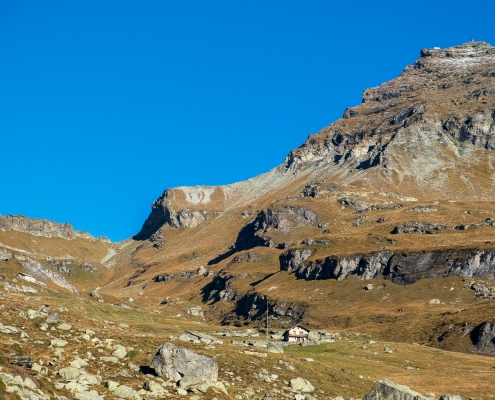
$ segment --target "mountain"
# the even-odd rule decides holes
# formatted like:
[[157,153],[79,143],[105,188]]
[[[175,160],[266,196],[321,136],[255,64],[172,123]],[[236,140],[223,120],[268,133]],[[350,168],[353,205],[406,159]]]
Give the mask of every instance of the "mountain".
[[362,104],[344,110],[342,118],[310,137],[299,147],[290,152],[282,164],[267,173],[242,182],[221,186],[180,187],[168,189],[152,204],[149,216],[136,236],[117,244],[74,231],[70,225],[10,216],[0,218],[0,258],[11,275],[24,271],[47,283],[50,290],[62,291],[86,304],[87,310],[112,304],[143,316],[153,313],[181,324],[228,325],[283,330],[297,323],[313,330],[324,329],[342,332],[363,332],[388,342],[413,343],[470,354],[495,355],[491,304],[495,295],[495,196],[495,48],[484,42],[471,42],[446,49],[423,49],[417,62],[406,67],[400,76],[377,87],[364,90]]

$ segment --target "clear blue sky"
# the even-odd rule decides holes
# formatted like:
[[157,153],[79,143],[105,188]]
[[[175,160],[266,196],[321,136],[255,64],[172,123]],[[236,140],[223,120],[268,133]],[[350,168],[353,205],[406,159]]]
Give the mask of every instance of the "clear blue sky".
[[0,107],[1,169],[0,214],[17,214],[72,223],[75,228],[118,241],[136,234],[150,211],[150,203],[169,187],[184,185],[218,185],[246,179],[278,166],[290,150],[342,115],[343,108],[360,104],[362,91],[394,77],[417,58],[422,47],[451,46],[475,39],[495,43],[495,2],[491,1],[332,1],[246,0],[148,1],[144,0],[50,1],[0,0]]

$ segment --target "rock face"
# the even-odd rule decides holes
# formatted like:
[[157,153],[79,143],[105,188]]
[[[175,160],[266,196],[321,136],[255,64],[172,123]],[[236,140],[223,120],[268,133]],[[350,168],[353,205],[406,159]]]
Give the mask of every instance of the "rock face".
[[0,249],[0,261],[6,261],[10,260],[13,256],[11,252],[6,249]]
[[[218,213],[214,211],[192,209],[188,208],[180,208],[177,212],[175,202],[178,192],[176,189],[167,189],[157,200],[152,203],[152,210],[149,216],[145,222],[140,232],[133,237],[137,240],[143,240],[148,239],[163,226],[166,225],[176,228],[193,228],[201,224],[206,220],[216,216]],[[202,203],[209,203],[209,198],[205,200],[204,193],[202,199],[188,198],[190,206],[195,206]],[[189,193],[194,188],[184,188],[185,193]],[[207,192],[211,195],[207,188],[202,188],[203,192]]]
[[283,232],[290,232],[294,227],[307,226],[317,226],[319,223],[317,215],[312,211],[304,207],[294,207],[283,205],[280,210],[272,207],[260,211],[255,219],[243,227],[240,231],[234,246],[237,251],[252,248],[258,246],[274,247],[275,243],[266,233],[273,229]]
[[312,252],[310,249],[292,249],[287,252],[282,254],[279,258],[281,271],[282,270],[291,272],[298,268],[303,262],[311,256]]
[[363,397],[363,400],[427,400],[422,395],[412,390],[408,387],[403,385],[397,384],[386,379],[384,379],[376,383],[372,390]]
[[227,274],[217,274],[213,279],[213,280],[202,288],[203,297],[203,301],[206,302],[211,300],[220,301],[230,301],[236,299],[236,292],[234,288],[230,285],[230,281],[234,276]]
[[483,355],[495,355],[495,321],[491,320],[490,321],[486,321],[476,327],[471,334],[471,336],[473,343],[472,351],[478,354]]
[[342,280],[351,275],[355,275],[363,279],[369,279],[383,275],[393,254],[392,252],[386,251],[366,256],[355,256],[339,258],[333,256],[320,260],[313,261],[305,263],[300,261],[299,263],[297,257],[294,261],[290,258],[293,253],[289,251],[280,257],[281,261],[284,260],[281,264],[281,270],[285,269],[290,265],[299,264],[293,270],[298,278],[309,280],[332,279]]
[[444,225],[436,224],[430,224],[419,222],[409,222],[400,224],[393,229],[392,234],[405,234],[410,233],[431,234],[436,233],[440,231],[445,231],[453,228]]
[[[292,269],[298,278],[309,280],[332,279],[341,280],[351,276],[356,276],[362,279],[370,279],[381,276],[397,284],[407,285],[415,282],[422,278],[435,278],[453,276],[480,277],[495,279],[495,250],[474,250],[444,250],[394,254],[390,251],[384,251],[368,255],[359,255],[339,258],[332,255],[324,259],[307,262],[300,262],[297,267]],[[281,269],[286,270],[295,263],[298,264],[298,257],[293,262],[290,255],[294,254],[290,251],[281,256]]]
[[163,376],[177,381],[185,377],[194,377],[215,382],[218,380],[218,364],[213,358],[198,354],[188,349],[177,347],[170,343],[164,343],[157,351],[152,361],[151,366],[159,376]]
[[71,240],[77,238],[94,239],[91,235],[86,232],[74,230],[71,224],[67,223],[58,223],[42,219],[28,218],[24,216],[20,216],[8,215],[4,217],[0,215],[0,230],[6,231],[9,230],[14,230],[29,233],[36,236],[51,237],[58,237]]
[[53,283],[70,291],[75,294],[79,294],[78,293],[77,289],[71,284],[61,275],[52,269],[46,267],[37,261],[26,257],[26,261],[21,261],[21,264],[25,270],[29,272],[33,276],[52,281]]
[[[495,66],[495,48],[485,42],[472,42],[445,49],[425,49],[414,65],[407,66],[400,76],[377,87],[364,90],[362,104],[346,110],[343,118],[314,135],[287,156],[285,163],[286,168],[294,173],[302,173],[311,166],[318,170],[313,175],[314,179],[329,177],[339,182],[356,183],[364,187],[393,191],[394,187],[406,195],[420,193],[424,196],[458,200],[489,199],[495,184],[467,178],[467,171],[473,171],[469,165],[475,153],[480,156],[495,149],[495,128],[493,71]],[[328,194],[328,190],[311,185],[302,192],[306,196],[316,197]],[[474,163],[480,166],[486,162],[480,159]],[[461,175],[463,182],[459,182],[456,175]],[[454,168],[461,173],[449,173]],[[437,174],[444,167],[446,172]]]
[[296,302],[287,302],[281,301],[277,302],[267,297],[256,292],[250,292],[241,297],[236,301],[234,309],[224,322],[247,323],[251,321],[256,320],[266,315],[267,307],[269,314],[272,318],[276,318],[276,323],[282,327],[296,323],[301,320],[305,312],[305,306]]

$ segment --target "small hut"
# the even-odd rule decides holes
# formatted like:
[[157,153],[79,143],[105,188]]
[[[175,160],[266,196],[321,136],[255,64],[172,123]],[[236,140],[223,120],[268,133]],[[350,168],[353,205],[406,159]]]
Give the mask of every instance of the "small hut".
[[308,339],[309,330],[299,325],[296,325],[286,331],[285,332],[283,336],[284,337],[284,341],[290,343],[298,343],[307,341]]

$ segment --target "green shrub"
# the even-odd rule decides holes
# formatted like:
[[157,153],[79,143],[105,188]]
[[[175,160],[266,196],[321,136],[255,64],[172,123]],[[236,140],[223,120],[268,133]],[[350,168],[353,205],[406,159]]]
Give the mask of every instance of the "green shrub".
[[134,357],[139,354],[139,351],[137,350],[130,350],[126,355],[125,357],[127,358],[131,358]]

